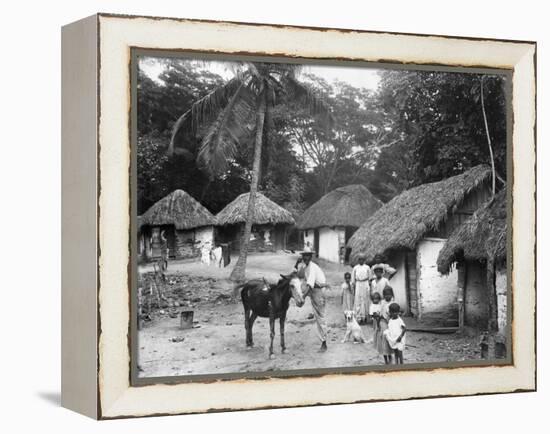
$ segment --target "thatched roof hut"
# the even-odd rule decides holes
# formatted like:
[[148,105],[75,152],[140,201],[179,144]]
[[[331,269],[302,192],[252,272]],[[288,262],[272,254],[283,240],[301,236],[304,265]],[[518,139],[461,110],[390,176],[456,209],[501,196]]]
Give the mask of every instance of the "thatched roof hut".
[[425,184],[408,190],[393,199],[382,207],[363,224],[349,240],[348,245],[352,250],[352,262],[356,259],[356,255],[360,252],[366,253],[367,262],[373,262],[378,255],[383,255],[392,250],[404,249],[413,250],[422,237],[430,231],[435,230],[446,220],[451,213],[459,207],[469,193],[488,180],[492,174],[489,167],[485,165],[479,165],[459,175],[437,182]]
[[307,209],[298,220],[297,225],[299,229],[313,229],[321,227],[349,226],[354,227],[359,227],[376,211],[383,205],[365,186],[356,184],[338,188],[326,194],[322,198]]
[[[262,194],[257,191],[256,195],[253,224],[260,225],[295,224],[295,220],[290,212],[275,203]],[[248,209],[249,193],[243,193],[230,203],[216,215],[217,222],[218,226],[233,225],[245,223]]]
[[176,230],[187,230],[207,226],[212,226],[216,224],[216,219],[207,209],[187,193],[182,190],[176,190],[157,202],[146,211],[138,220],[140,227],[145,226],[154,226],[173,225]]
[[472,215],[470,219],[455,229],[439,253],[437,261],[438,270],[443,274],[448,274],[453,263],[460,260],[478,261],[483,262],[490,258],[498,262],[506,261],[507,227],[506,190],[501,190],[494,198]]

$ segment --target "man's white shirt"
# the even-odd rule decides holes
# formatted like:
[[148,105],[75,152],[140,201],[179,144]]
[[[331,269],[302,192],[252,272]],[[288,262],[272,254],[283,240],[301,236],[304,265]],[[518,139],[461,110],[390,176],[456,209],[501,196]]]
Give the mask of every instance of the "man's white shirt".
[[326,278],[323,272],[319,266],[312,261],[306,266],[303,262],[299,265],[298,269],[303,269],[305,277],[306,283],[312,288],[317,284],[318,286],[322,286],[326,284]]

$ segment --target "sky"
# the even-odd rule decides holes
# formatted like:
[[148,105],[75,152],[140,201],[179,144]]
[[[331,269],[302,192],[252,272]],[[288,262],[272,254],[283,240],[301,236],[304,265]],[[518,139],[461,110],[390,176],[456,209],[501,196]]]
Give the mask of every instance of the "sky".
[[[350,85],[359,88],[365,88],[371,90],[376,90],[378,86],[379,80],[378,70],[373,68],[340,66],[310,65],[306,65],[302,68],[303,73],[312,73],[326,80],[330,83],[336,80],[348,83]],[[162,64],[158,62],[153,58],[145,58],[140,63],[140,68],[151,78],[156,80],[163,69]],[[205,68],[226,78],[232,77],[232,73],[224,66],[224,62],[218,61],[210,61],[205,63]]]

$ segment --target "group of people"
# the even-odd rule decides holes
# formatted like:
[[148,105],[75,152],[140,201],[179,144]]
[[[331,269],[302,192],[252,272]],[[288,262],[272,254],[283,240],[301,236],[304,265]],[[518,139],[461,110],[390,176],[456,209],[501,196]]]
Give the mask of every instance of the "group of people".
[[343,312],[354,311],[359,324],[366,324],[372,321],[373,333],[372,342],[378,353],[382,355],[386,364],[390,364],[394,355],[396,364],[402,364],[406,329],[405,324],[400,315],[401,307],[395,302],[393,289],[390,284],[389,280],[385,275],[396,271],[386,264],[376,264],[370,267],[365,263],[366,259],[365,255],[359,254],[358,261],[351,273],[345,273],[341,296]]
[[[390,364],[395,356],[395,364],[402,364],[406,329],[404,322],[400,315],[400,306],[394,300],[394,294],[388,278],[383,275],[394,270],[385,264],[377,264],[372,267],[367,266],[365,255],[359,255],[357,263],[351,273],[346,271],[342,288],[342,306],[344,311],[354,311],[359,324],[366,324],[372,320],[373,334],[373,344],[376,349],[383,357],[386,364]],[[320,352],[327,351],[327,329],[325,313],[326,300],[324,294],[324,288],[326,284],[326,278],[321,268],[312,260],[313,252],[308,249],[302,253],[295,265],[295,269],[299,277],[303,278],[307,287],[305,295],[310,297],[317,329],[317,333],[321,343]]]
[[206,265],[212,265],[219,268],[224,268],[223,257],[223,253],[221,245],[211,245],[211,243],[207,241],[202,245],[201,252],[201,262]]

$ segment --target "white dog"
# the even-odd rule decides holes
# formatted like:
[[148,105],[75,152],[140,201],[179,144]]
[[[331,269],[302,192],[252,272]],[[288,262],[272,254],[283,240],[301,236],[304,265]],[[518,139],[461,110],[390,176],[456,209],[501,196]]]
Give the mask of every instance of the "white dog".
[[362,330],[356,319],[355,311],[348,310],[344,312],[346,323],[346,332],[344,337],[341,342],[344,343],[351,340],[355,343],[365,343],[365,338]]

